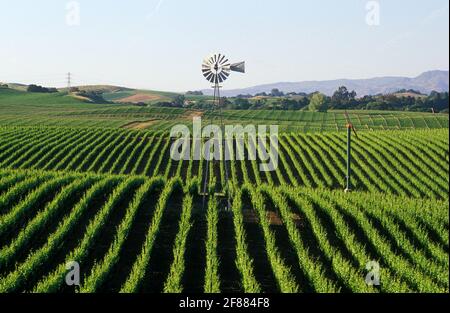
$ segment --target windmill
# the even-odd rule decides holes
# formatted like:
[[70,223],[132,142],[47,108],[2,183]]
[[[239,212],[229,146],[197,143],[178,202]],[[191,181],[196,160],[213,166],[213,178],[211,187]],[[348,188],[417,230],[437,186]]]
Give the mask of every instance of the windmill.
[[[221,85],[229,76],[231,72],[245,73],[245,62],[234,63],[230,63],[224,54],[215,53],[205,58],[202,64],[202,71],[203,75],[209,82],[213,84],[212,88],[214,89],[213,110],[217,107],[219,110],[219,116],[221,124],[222,134],[224,131],[224,125],[222,115],[220,92]],[[203,207],[205,207],[209,177],[209,165],[210,159],[208,154],[203,185]],[[229,179],[228,170],[225,157],[223,158],[225,173],[225,191],[227,194],[227,203],[228,205],[227,210],[231,210],[230,193],[229,195],[228,185]],[[222,147],[225,147],[225,139],[223,135]]]
[[347,133],[347,166],[346,181],[346,185],[345,192],[351,192],[351,162],[352,161],[351,156],[351,141],[352,131],[355,135],[357,139],[359,137],[358,136],[355,128],[351,122],[351,121],[348,113],[346,109],[344,114],[346,119],[347,125],[346,123]]

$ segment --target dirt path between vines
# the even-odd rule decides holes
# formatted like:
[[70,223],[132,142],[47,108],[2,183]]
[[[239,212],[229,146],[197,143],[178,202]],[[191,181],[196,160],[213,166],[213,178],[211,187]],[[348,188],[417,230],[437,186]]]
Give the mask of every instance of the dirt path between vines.
[[[141,121],[137,121],[131,122],[121,126],[121,128],[128,129],[142,130],[147,128],[155,124],[160,121],[162,120],[160,119],[149,119],[151,120]],[[203,111],[188,111],[183,114],[179,116],[184,120],[186,119],[192,121],[193,118],[198,117],[202,117],[204,113]]]
[[159,119],[150,119],[152,120],[143,121],[139,121],[131,122],[120,127],[122,128],[129,129],[133,129],[140,130],[148,128],[148,127],[153,125],[159,121]]
[[201,117],[205,114],[204,113],[203,111],[187,111],[187,112],[183,114],[183,118],[189,119],[193,120],[192,119],[196,117]]

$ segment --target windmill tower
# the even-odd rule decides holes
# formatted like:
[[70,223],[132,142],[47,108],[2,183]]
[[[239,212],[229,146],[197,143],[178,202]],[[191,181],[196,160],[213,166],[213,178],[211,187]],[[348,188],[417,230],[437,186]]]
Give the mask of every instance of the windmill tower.
[[[214,90],[213,104],[212,111],[218,109],[222,132],[224,135],[224,126],[222,114],[220,91],[221,85],[229,76],[231,72],[245,73],[245,62],[234,63],[230,63],[224,54],[215,53],[204,59],[202,66],[202,72],[204,77],[211,83]],[[223,154],[222,159],[225,171],[225,191],[227,199],[227,210],[231,210],[231,205],[229,189],[229,175],[225,155],[225,138],[223,135],[221,145]],[[203,181],[203,207],[205,206],[207,193],[209,185],[209,178],[210,156],[209,158],[210,150],[207,153],[207,159]]]

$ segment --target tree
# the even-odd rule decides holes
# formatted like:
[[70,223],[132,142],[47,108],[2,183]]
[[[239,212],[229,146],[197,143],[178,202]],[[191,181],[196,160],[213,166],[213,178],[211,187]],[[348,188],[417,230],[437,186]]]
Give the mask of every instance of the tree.
[[320,93],[317,93],[313,94],[310,100],[309,106],[309,110],[311,111],[320,112],[327,112],[328,107],[326,99],[326,96]]
[[173,101],[173,105],[176,107],[183,107],[185,102],[185,96],[183,95],[177,95],[174,99]]
[[32,84],[27,87],[27,92],[40,93],[55,93],[59,91],[55,88],[47,88],[40,86]]
[[387,108],[387,106],[385,102],[381,101],[371,101],[367,103],[365,109],[368,110],[386,110]]
[[188,106],[191,108],[196,109],[209,109],[211,106],[211,104],[207,101],[204,99],[198,99],[198,100],[191,102],[192,103]]
[[186,94],[187,95],[202,96],[204,95],[202,91],[187,91]]
[[104,99],[101,91],[92,90],[90,91],[86,90],[82,90],[78,92],[77,91],[77,95],[89,99],[91,102],[96,103],[110,103]]
[[331,107],[341,109],[345,108],[349,108],[349,105],[353,103],[356,97],[356,92],[354,91],[349,92],[347,88],[348,87],[342,86],[337,89],[331,98]]
[[27,92],[44,92],[42,86],[38,86],[33,84],[30,84],[27,88]]
[[265,100],[267,99],[259,99],[255,101],[251,104],[251,105],[249,109],[252,110],[262,109],[265,105],[267,101]]
[[279,90],[280,89],[275,88],[273,90],[272,88],[271,95],[273,97],[280,97],[284,96],[284,93]]
[[236,109],[245,110],[246,110],[250,107],[250,103],[248,99],[244,98],[236,98],[234,102]]
[[296,110],[300,109],[300,107],[299,103],[295,100],[293,99],[283,98],[281,101],[281,108],[284,110]]
[[234,109],[234,104],[226,97],[221,97],[219,102],[221,107],[227,109]]

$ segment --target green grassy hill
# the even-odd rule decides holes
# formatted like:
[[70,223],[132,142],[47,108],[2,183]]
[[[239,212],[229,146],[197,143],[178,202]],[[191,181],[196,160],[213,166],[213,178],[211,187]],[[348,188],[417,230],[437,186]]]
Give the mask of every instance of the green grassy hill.
[[41,106],[56,105],[69,105],[82,104],[86,102],[68,95],[64,92],[52,93],[31,93],[14,89],[6,88],[2,88],[0,91],[0,103],[2,106],[7,105],[35,106],[37,105]]

